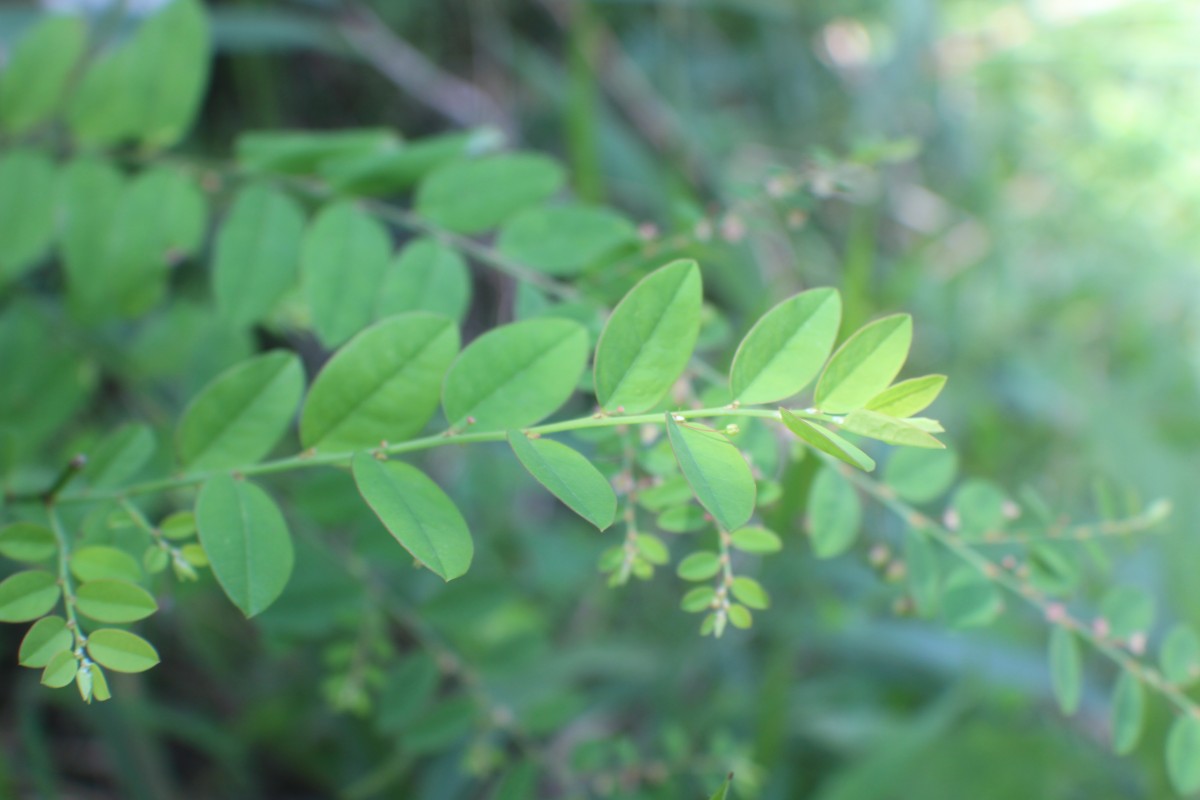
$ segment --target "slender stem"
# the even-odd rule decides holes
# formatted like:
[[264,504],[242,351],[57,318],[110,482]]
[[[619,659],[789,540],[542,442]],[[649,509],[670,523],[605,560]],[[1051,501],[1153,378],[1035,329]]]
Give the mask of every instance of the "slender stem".
[[64,609],[68,622],[68,627],[73,633],[77,655],[81,655],[86,639],[80,626],[76,613],[74,592],[69,567],[71,551],[69,539],[59,517],[54,503],[48,501],[45,506],[51,529],[54,534],[58,548],[58,579],[61,587]]
[[[118,500],[136,495],[161,492],[198,484],[226,471],[212,470],[135,484],[114,491],[83,493],[58,498],[58,503],[75,503],[109,499]],[[634,415],[597,415],[530,427],[524,430],[527,435],[536,436],[594,428],[647,424],[664,424],[666,412]],[[316,466],[335,466],[348,464],[357,451],[322,453],[311,450],[294,456],[243,467],[233,471],[243,476],[271,474]],[[378,448],[374,452],[396,455],[421,451],[448,445],[505,441],[507,433],[503,430],[472,433],[448,431],[442,434],[423,437]],[[712,407],[671,412],[680,418],[753,417],[779,419],[778,410],[754,408]],[[797,410],[797,415],[815,419],[827,419],[826,415]]]
[[[1162,695],[1182,713],[1200,718],[1200,705],[1191,700],[1181,688],[1169,682],[1158,672],[1124,649],[1117,643],[1099,634],[1088,624],[1070,613],[1059,603],[1048,599],[1033,586],[980,553],[954,533],[900,500],[890,488],[822,453],[816,453],[829,465],[884,506],[905,520],[909,525],[922,531],[979,572],[982,576],[1021,598],[1040,612],[1050,624],[1057,624],[1074,632],[1118,666]],[[1162,510],[1155,511],[1153,506],[1142,517],[1162,518]]]
[[1005,531],[990,531],[980,535],[973,545],[1001,545],[1033,543],[1056,540],[1061,541],[1085,541],[1099,538],[1120,537],[1146,532],[1152,529],[1170,514],[1171,504],[1167,501],[1160,501],[1150,505],[1139,514],[1123,519],[1072,525],[1055,525],[1042,532],[1027,530]]

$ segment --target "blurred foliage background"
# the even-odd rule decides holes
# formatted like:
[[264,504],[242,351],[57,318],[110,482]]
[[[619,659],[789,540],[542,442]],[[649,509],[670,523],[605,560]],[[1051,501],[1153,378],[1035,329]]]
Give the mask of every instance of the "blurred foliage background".
[[[553,153],[568,164],[577,195],[614,204],[661,234],[700,238],[710,300],[727,315],[729,345],[761,311],[802,286],[842,286],[850,327],[884,311],[912,311],[918,322],[912,373],[946,372],[952,379],[937,408],[967,474],[1037,490],[1056,512],[1089,519],[1097,483],[1120,497],[1169,497],[1177,508],[1165,535],[1114,548],[1117,580],[1151,590],[1170,617],[1200,623],[1195,481],[1200,430],[1195,303],[1200,232],[1199,6],[1187,0],[941,0],[535,0],[531,2],[246,2],[211,2],[218,58],[200,126],[184,149],[199,158],[227,158],[234,135],[248,129],[390,126],[410,137],[488,125],[516,144]],[[737,798],[1150,798],[1166,796],[1159,729],[1132,758],[1111,756],[1103,723],[1111,672],[1093,672],[1081,715],[1065,720],[1051,701],[1042,622],[1020,610],[983,632],[962,633],[892,614],[890,592],[862,554],[816,563],[802,540],[799,503],[812,468],[802,463],[783,474],[784,499],[766,518],[790,543],[762,576],[776,599],[751,633],[703,640],[678,606],[679,582],[672,575],[610,591],[594,567],[606,540],[557,510],[493,450],[436,455],[483,551],[469,576],[447,587],[410,571],[369,515],[337,504],[346,476],[324,474],[281,486],[304,544],[289,591],[257,624],[246,624],[209,583],[186,587],[153,631],[167,667],[121,683],[114,702],[85,708],[67,693],[48,695],[7,659],[1,785],[72,797],[481,797],[494,790],[521,797],[520,776],[479,781],[504,744],[470,733],[480,708],[541,741],[556,784],[581,796],[704,797],[732,770]],[[386,645],[408,655],[368,681],[375,630],[406,619],[410,638]],[[799,175],[819,194],[807,212],[782,214],[766,199]],[[0,47],[8,47],[41,9],[13,3],[0,8]],[[384,568],[394,599],[383,604],[353,565],[364,559]],[[195,385],[255,345],[219,341]],[[456,658],[439,705],[425,705],[419,688]],[[501,302],[476,302],[470,324],[482,329],[508,313]],[[353,540],[349,571],[331,568],[325,548]],[[482,290],[503,300],[505,287],[479,275]]]

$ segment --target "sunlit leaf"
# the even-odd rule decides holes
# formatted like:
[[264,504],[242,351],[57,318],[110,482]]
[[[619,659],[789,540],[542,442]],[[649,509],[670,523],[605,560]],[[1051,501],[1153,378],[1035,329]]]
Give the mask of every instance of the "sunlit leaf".
[[842,413],[861,407],[889,386],[907,359],[912,337],[912,320],[908,314],[898,314],[878,320],[863,327],[843,343],[828,362],[818,382],[815,393],[815,403],[821,410],[832,413]]
[[787,428],[807,444],[861,470],[872,471],[875,467],[875,461],[855,445],[824,427],[797,416],[786,409],[780,409],[781,418]]
[[893,417],[904,418],[913,416],[926,408],[936,399],[944,387],[947,379],[945,375],[929,375],[899,382],[870,399],[864,408]]
[[903,420],[897,419],[878,412],[865,409],[854,409],[843,419],[842,430],[875,439],[894,445],[933,449],[944,449],[945,445],[929,434]]
[[753,404],[777,402],[800,392],[812,381],[830,355],[841,319],[841,298],[835,289],[821,288],[800,293],[775,306],[758,321],[739,345],[730,369],[730,387],[733,398],[744,404]]

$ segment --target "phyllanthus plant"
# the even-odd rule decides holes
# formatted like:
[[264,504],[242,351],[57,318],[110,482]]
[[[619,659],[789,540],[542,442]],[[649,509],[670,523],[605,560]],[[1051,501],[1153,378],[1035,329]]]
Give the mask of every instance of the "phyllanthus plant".
[[[195,0],[175,0],[120,43],[94,42],[81,19],[56,16],[30,30],[0,75],[0,127],[11,142],[0,154],[0,283],[18,297],[0,312],[0,342],[12,357],[0,404],[29,491],[6,492],[0,556],[21,566],[0,582],[0,622],[31,623],[16,657],[52,687],[75,685],[85,701],[110,697],[105,671],[141,672],[160,661],[154,645],[128,628],[158,611],[152,580],[169,569],[178,581],[197,580],[208,568],[230,601],[249,618],[272,606],[288,584],[296,559],[286,515],[261,478],[315,468],[348,471],[363,502],[417,564],[449,582],[469,572],[474,538],[455,502],[412,457],[445,446],[504,442],[531,478],[596,529],[622,531],[598,564],[612,586],[652,577],[680,548],[681,607],[698,615],[705,635],[748,626],[771,601],[754,568],[793,537],[764,526],[760,513],[781,499],[779,446],[817,464],[804,497],[804,527],[815,556],[833,558],[853,549],[864,529],[864,496],[895,515],[896,527],[873,529],[868,558],[897,589],[897,608],[959,627],[987,624],[1004,609],[1006,595],[1032,604],[1052,626],[1050,661],[1054,687],[1065,712],[1079,707],[1083,642],[1120,667],[1113,703],[1113,747],[1127,753],[1139,743],[1147,687],[1180,711],[1167,743],[1167,766],[1179,791],[1200,789],[1200,711],[1186,692],[1200,676],[1200,639],[1180,625],[1162,640],[1157,668],[1146,661],[1154,609],[1139,592],[1118,586],[1093,610],[1070,599],[1082,580],[1074,547],[1147,529],[1164,516],[1164,506],[1090,525],[1064,526],[1032,495],[1015,504],[997,487],[974,478],[959,485],[946,509],[930,509],[956,481],[957,464],[938,438],[942,425],[921,415],[946,384],[941,374],[898,379],[912,343],[912,319],[901,313],[870,322],[841,341],[842,300],[835,288],[810,289],[781,301],[752,325],[725,374],[697,354],[704,313],[701,271],[694,259],[670,260],[640,241],[637,227],[614,210],[552,201],[566,182],[561,166],[538,153],[495,153],[495,136],[475,131],[407,143],[390,130],[248,133],[237,139],[235,164],[201,166],[159,154],[184,139],[200,106],[212,56],[207,16]],[[145,373],[206,378],[174,423],[172,464],[162,459],[155,428],[138,421],[112,431],[54,477],[40,480],[38,448],[83,411],[103,367],[139,385]],[[55,336],[37,307],[46,284],[70,323],[88,332],[172,310],[132,344],[149,352],[128,375],[117,362],[44,347]],[[518,281],[517,321],[493,327],[463,346],[462,325],[473,300],[469,263]],[[209,296],[202,311],[174,292],[173,269],[198,266]],[[313,377],[306,374],[292,332],[307,332],[332,355]],[[603,320],[606,274],[642,276]],[[227,344],[254,326],[281,334],[264,354]],[[181,347],[200,340],[221,371]],[[895,445],[876,480],[875,444]],[[293,456],[267,458],[295,438]],[[394,255],[395,230],[410,237]],[[411,196],[408,206],[378,199]]]

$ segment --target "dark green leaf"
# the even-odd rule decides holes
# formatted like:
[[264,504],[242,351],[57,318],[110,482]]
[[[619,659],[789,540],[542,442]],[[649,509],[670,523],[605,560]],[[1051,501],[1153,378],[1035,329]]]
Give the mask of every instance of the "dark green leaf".
[[827,364],[818,382],[815,394],[816,405],[824,412],[841,413],[862,407],[890,384],[906,360],[912,339],[912,321],[910,315],[898,314],[878,320],[863,327],[843,343]]
[[174,0],[146,22],[129,45],[134,63],[132,68],[137,114],[133,132],[141,143],[153,148],[166,148],[180,141],[190,129],[201,103],[208,82],[211,51],[207,16],[203,5],[197,0]]
[[95,489],[110,489],[120,486],[136,475],[155,453],[156,445],[154,434],[148,426],[138,423],[123,425],[104,438],[89,455],[82,477]]
[[698,500],[724,530],[732,531],[743,526],[753,514],[757,489],[750,467],[741,453],[724,434],[692,423],[676,421],[674,415],[667,413],[668,436],[680,467]]
[[56,185],[57,179],[55,166],[46,155],[36,150],[11,148],[0,157],[0,288],[27,272],[45,255],[53,240],[55,229]]
[[257,322],[267,316],[280,300],[296,283],[301,239],[305,223],[304,212],[290,196],[266,184],[252,183],[242,188],[236,196],[216,239],[212,278],[216,304],[223,317],[233,325],[244,326]]
[[582,206],[533,207],[521,212],[508,221],[500,231],[497,242],[498,251],[515,261],[550,275],[567,277],[577,275],[614,251],[638,241],[637,229],[630,221],[607,209]]
[[87,648],[89,656],[99,664],[115,671],[125,673],[136,673],[148,670],[159,663],[158,653],[151,644],[139,636],[124,630],[108,628],[97,630],[88,635]]
[[682,373],[690,358],[698,335],[702,292],[700,272],[694,261],[680,259],[649,274],[630,290],[614,310],[605,326],[596,348],[594,381],[597,398],[604,409],[611,412],[640,413],[654,407],[663,397]]
[[362,331],[332,357],[315,379],[301,414],[300,437],[304,446],[334,451],[376,446],[382,441],[401,442],[418,433],[435,413],[439,402],[443,378],[459,349],[458,331],[448,318],[422,313],[409,313],[384,320]]
[[234,366],[217,377],[189,404],[180,421],[176,437],[177,451],[182,464],[196,470],[228,468],[252,464],[268,454],[289,426],[303,391],[303,371],[298,358],[290,352],[274,351],[253,358]]
[[565,444],[544,438],[531,439],[519,432],[509,431],[508,439],[515,455],[535,479],[571,509],[601,530],[608,528],[616,517],[617,498],[609,482],[588,459]]
[[397,136],[392,130],[364,128],[314,132],[306,131],[249,131],[239,136],[235,146],[236,159],[242,164],[254,170],[285,174],[314,174],[323,163],[331,160],[376,153],[389,153],[401,144]]
[[555,411],[571,396],[586,365],[589,341],[586,329],[572,320],[547,318],[514,323],[495,328],[472,342],[449,369],[443,387],[443,404],[446,416],[454,428],[484,431],[522,428],[534,424]]
[[814,552],[819,558],[829,558],[842,554],[852,546],[858,536],[862,517],[861,502],[854,488],[833,469],[823,468],[813,481],[808,497],[806,523],[811,539]]
[[458,322],[462,321],[470,304],[471,292],[471,277],[465,261],[458,252],[434,239],[420,238],[407,244],[390,266],[380,291],[376,311],[377,316],[382,317],[409,311],[425,311],[446,316]]
[[314,329],[322,343],[328,347],[338,346],[371,322],[380,286],[387,272],[391,253],[391,240],[387,230],[381,224],[351,201],[340,201],[324,207],[306,231],[301,246],[302,282]]
[[23,134],[51,117],[59,106],[73,69],[84,52],[87,34],[86,25],[80,17],[72,15],[49,15],[25,34],[11,51],[0,78],[0,128],[11,134]]
[[236,480],[228,475],[220,475],[209,480],[199,492],[195,512],[200,541],[209,559],[214,574],[229,599],[248,617],[255,616],[273,603],[283,591],[291,574],[294,562],[293,545],[284,518],[271,498],[260,488],[250,483]]
[[495,227],[521,209],[545,200],[561,188],[565,178],[563,170],[558,164],[543,156],[531,154],[507,154],[476,160],[452,162],[436,170],[420,183],[416,193],[415,204],[416,212],[438,225],[459,233],[478,233]]
[[730,369],[730,387],[733,398],[743,404],[755,404],[779,401],[801,392],[818,373],[831,352],[841,319],[841,298],[835,289],[821,287],[798,294],[773,307],[750,330],[739,346]]
[[412,556],[444,580],[448,581],[465,574],[473,555],[473,543],[465,521],[451,499],[426,475],[411,465],[396,461],[382,462],[368,454],[359,452],[353,459],[353,473],[361,495],[387,529]]

